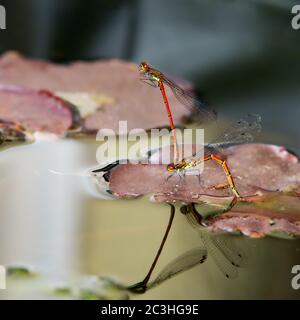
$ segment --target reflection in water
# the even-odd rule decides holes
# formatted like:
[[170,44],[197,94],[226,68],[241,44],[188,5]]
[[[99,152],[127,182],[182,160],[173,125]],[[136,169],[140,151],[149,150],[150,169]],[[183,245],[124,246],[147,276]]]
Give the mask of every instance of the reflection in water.
[[[2,195],[0,205],[0,263],[4,265],[26,265],[44,275],[43,285],[67,283],[73,283],[75,278],[82,275],[101,275],[108,276],[123,284],[131,284],[143,278],[155,255],[168,221],[168,206],[150,203],[148,197],[132,200],[101,200],[96,192],[91,192],[94,181],[86,175],[87,169],[95,167],[96,142],[87,140],[56,140],[15,147],[1,151],[0,164],[0,190]],[[299,240],[292,241],[268,238],[260,240],[253,240],[242,237],[235,237],[240,247],[249,248],[249,261],[246,268],[240,270],[237,280],[226,279],[209,257],[202,265],[189,270],[141,295],[133,295],[132,298],[186,299],[215,298],[267,298],[284,297],[299,298],[299,292],[291,288],[291,267],[300,262]],[[165,266],[183,253],[200,246],[198,234],[186,223],[185,215],[177,214],[163,252],[153,275],[154,280]],[[22,292],[18,295],[13,286],[1,293],[1,297],[22,297]],[[32,292],[37,287],[41,289],[39,294],[26,292],[26,298],[44,296],[40,285],[31,285]],[[39,276],[32,281],[39,282]]]

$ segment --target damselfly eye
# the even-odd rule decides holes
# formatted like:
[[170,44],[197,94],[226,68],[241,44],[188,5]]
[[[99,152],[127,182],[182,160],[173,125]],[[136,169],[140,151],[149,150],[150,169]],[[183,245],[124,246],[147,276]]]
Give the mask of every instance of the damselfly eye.
[[140,69],[144,71],[150,70],[149,69],[150,67],[149,66],[146,62],[141,62],[140,65]]
[[175,165],[172,163],[167,166],[167,171],[172,172],[175,170]]

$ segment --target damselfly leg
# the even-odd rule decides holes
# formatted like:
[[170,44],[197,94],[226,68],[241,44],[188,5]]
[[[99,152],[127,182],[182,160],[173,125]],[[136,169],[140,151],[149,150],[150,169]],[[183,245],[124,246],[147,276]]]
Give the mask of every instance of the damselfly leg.
[[[167,167],[167,171],[170,173],[174,173],[184,172],[187,174],[193,170],[198,166],[207,162],[212,161],[218,164],[222,168],[227,180],[227,182],[230,187],[235,198],[241,198],[241,196],[237,189],[230,169],[227,163],[227,158],[225,149],[233,145],[252,142],[254,138],[254,135],[260,131],[261,127],[261,119],[259,115],[249,114],[238,121],[226,130],[212,142],[203,146],[203,148],[192,157],[181,160],[178,164],[171,163]],[[214,189],[218,189],[217,185]]]
[[153,262],[147,274],[143,280],[127,288],[130,291],[136,293],[144,293],[147,289],[147,285],[149,281],[153,271],[157,263],[162,251],[166,241],[173,222],[174,217],[175,213],[175,208],[172,204],[168,204],[170,205],[170,215],[168,224],[161,243]]

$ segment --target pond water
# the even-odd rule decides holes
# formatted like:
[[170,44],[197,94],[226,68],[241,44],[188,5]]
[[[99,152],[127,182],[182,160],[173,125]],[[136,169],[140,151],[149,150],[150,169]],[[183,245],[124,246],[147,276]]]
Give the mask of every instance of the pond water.
[[[0,190],[1,194],[0,209],[0,264],[7,266],[24,266],[32,269],[42,276],[34,279],[35,286],[28,282],[16,286],[8,282],[7,290],[0,290],[1,298],[32,298],[52,297],[45,289],[58,284],[69,284],[86,275],[108,276],[123,284],[132,284],[142,280],[151,264],[167,224],[169,216],[169,207],[165,204],[150,204],[148,196],[133,200],[103,200],[96,190],[93,178],[88,175],[89,169],[97,167],[96,150],[99,145],[94,139],[43,139],[43,141],[2,149],[0,160]],[[235,240],[247,251],[249,257],[246,268],[240,270],[238,279],[232,280],[226,279],[210,258],[203,264],[179,275],[142,295],[130,295],[134,299],[200,299],[223,298],[300,298],[300,290],[293,290],[291,286],[292,275],[291,270],[292,266],[300,263],[300,240],[285,240],[270,238],[256,240],[239,237]],[[185,217],[177,211],[174,223],[156,271],[160,270],[175,257],[192,248],[199,245],[199,237],[186,221]],[[22,286],[31,287],[26,291]]]

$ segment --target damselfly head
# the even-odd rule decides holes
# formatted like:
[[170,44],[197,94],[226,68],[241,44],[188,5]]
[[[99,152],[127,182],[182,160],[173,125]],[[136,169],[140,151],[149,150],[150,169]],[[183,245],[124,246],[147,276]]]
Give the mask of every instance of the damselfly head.
[[141,62],[139,66],[139,68],[140,72],[144,72],[149,71],[150,67],[146,62]]
[[174,172],[174,171],[176,168],[174,163],[171,163],[167,165],[167,171],[170,172]]

